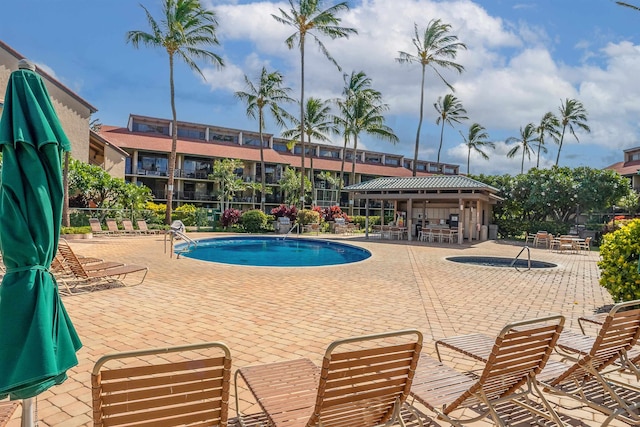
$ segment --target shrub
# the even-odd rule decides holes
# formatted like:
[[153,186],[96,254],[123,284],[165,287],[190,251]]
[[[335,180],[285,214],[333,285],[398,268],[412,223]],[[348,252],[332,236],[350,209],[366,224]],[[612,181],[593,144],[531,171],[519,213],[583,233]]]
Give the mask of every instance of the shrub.
[[323,214],[324,218],[322,218],[326,221],[335,221],[336,218],[343,218],[346,220],[345,221],[349,222],[350,220],[347,214],[343,212],[339,206],[335,205],[334,205],[323,210]]
[[283,204],[278,207],[271,210],[271,213],[276,219],[282,217],[288,217],[291,222],[295,222],[297,217],[298,213],[296,206],[292,205],[288,207]]
[[299,212],[298,218],[298,222],[303,225],[305,225],[313,223],[319,223],[320,221],[320,213],[315,210],[308,210],[304,209]]
[[600,249],[601,260],[597,263],[601,271],[600,284],[610,293],[615,301],[626,301],[640,299],[640,275],[638,268],[640,249],[640,220],[631,220],[623,227],[604,236]]
[[145,209],[148,214],[144,219],[150,224],[164,224],[165,220],[166,210],[166,204],[158,204],[151,202],[147,202],[145,205]]
[[236,209],[231,208],[224,211],[222,215],[220,220],[223,227],[227,228],[232,226],[238,223],[241,216],[241,212]]
[[260,210],[250,210],[243,213],[241,217],[239,222],[247,232],[251,233],[255,233],[263,231],[266,228],[269,216]]
[[[360,230],[365,230],[366,221],[366,217],[364,216],[355,216],[351,218],[352,222],[358,225]],[[369,216],[369,227],[373,226],[374,225],[380,225],[380,216]]]
[[193,226],[197,225],[196,217],[197,215],[197,209],[194,205],[190,204],[185,204],[178,207],[172,211],[172,221],[179,220],[183,222],[187,226]]
[[60,234],[87,234],[91,232],[91,230],[90,226],[78,226],[76,227],[61,227]]

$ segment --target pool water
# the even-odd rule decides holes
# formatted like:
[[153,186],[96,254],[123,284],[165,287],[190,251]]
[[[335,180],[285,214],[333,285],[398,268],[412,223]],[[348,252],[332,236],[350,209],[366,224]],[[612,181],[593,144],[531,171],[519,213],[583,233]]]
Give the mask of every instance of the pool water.
[[[511,268],[515,267],[522,268],[528,268],[529,264],[528,259],[518,259],[515,263],[513,258],[482,256],[454,256],[452,257],[447,257],[446,259],[453,262],[483,266],[500,267],[507,267]],[[535,260],[530,260],[530,266],[532,269],[543,268],[553,268],[558,266],[556,264],[548,262]]]
[[[198,240],[196,249],[189,252],[185,252],[180,256],[206,261],[237,265],[254,266],[291,267],[337,265],[361,261],[370,257],[371,253],[367,250],[346,244],[315,239],[271,237],[228,237]],[[184,244],[176,245],[176,252],[180,252]]]

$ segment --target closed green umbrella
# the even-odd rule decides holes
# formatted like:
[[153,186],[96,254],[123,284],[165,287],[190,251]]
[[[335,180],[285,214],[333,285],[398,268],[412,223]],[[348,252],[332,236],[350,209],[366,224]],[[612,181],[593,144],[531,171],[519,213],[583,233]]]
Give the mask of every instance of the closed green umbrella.
[[0,398],[23,399],[31,398],[66,379],[66,370],[78,364],[76,352],[82,345],[59,296],[57,283],[48,270],[56,253],[61,223],[63,196],[61,153],[71,147],[63,131],[41,78],[31,68],[16,70],[11,74],[4,99],[4,109],[0,123],[0,148],[2,152],[2,171],[0,189],[0,245],[6,270],[0,289]]

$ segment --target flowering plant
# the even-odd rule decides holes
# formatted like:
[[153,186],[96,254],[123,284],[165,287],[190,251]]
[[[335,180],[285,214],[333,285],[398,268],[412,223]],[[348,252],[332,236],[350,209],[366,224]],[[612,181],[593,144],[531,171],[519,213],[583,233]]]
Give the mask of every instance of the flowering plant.
[[350,219],[346,213],[342,212],[341,208],[339,206],[335,205],[334,205],[323,210],[323,216],[325,221],[335,221],[336,218],[344,218],[346,222],[350,222]]
[[296,207],[292,205],[288,207],[283,204],[278,207],[272,209],[271,214],[276,218],[284,217],[288,217],[291,222],[295,222],[298,214],[298,211]]
[[227,227],[232,226],[238,223],[241,216],[241,211],[231,208],[224,211],[221,217],[221,221],[222,225],[226,228]]

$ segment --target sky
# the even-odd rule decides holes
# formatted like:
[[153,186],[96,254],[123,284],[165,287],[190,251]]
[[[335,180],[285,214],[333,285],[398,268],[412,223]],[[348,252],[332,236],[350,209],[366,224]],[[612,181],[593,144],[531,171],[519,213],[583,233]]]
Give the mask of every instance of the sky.
[[[617,5],[611,0],[350,0],[350,10],[340,14],[341,25],[357,29],[358,34],[340,40],[321,39],[341,67],[342,72],[326,59],[310,39],[305,48],[305,95],[329,100],[341,96],[344,73],[364,70],[389,107],[385,120],[400,139],[396,145],[363,134],[357,148],[413,156],[419,113],[421,67],[417,64],[398,64],[398,51],[413,53],[414,24],[422,32],[431,19],[441,19],[468,49],[459,53],[455,61],[464,66],[464,73],[440,70],[467,111],[468,121],[444,129],[441,161],[460,165],[460,172],[467,173],[467,149],[459,132],[466,135],[472,122],[483,125],[497,148],[488,151],[489,161],[471,154],[470,174],[519,174],[522,155],[509,159],[505,155],[513,146],[504,142],[530,123],[537,124],[548,110],[557,114],[563,99],[578,99],[585,107],[591,132],[577,131],[578,142],[571,134],[565,137],[559,160],[560,166],[602,168],[623,160],[623,150],[640,145],[640,12]],[[130,113],[171,119],[168,54],[162,48],[134,47],[126,42],[126,33],[131,30],[150,31],[141,3],[157,20],[161,20],[161,0],[22,0],[3,3],[0,39],[66,85],[99,110],[93,117],[104,125],[126,126]],[[270,16],[291,8],[288,1],[202,0],[202,4],[216,12],[220,45],[208,48],[225,59],[223,69],[199,61],[205,79],[178,61],[175,67],[176,108],[179,120],[256,131],[257,121],[246,116],[246,106],[234,96],[235,91],[245,90],[245,75],[254,82],[263,66],[281,72],[294,98],[300,98],[300,51],[288,49],[284,41],[294,31]],[[441,131],[433,104],[450,91],[433,70],[426,70],[424,119],[420,141],[420,159],[436,161]],[[548,153],[541,153],[540,168],[554,165],[559,146],[547,143]],[[265,131],[279,136],[282,130],[269,121]],[[536,166],[536,154],[525,160],[525,170]],[[296,105],[287,105],[288,111],[298,111]],[[340,137],[335,137],[335,145],[343,146]],[[324,7],[336,4],[325,0]],[[627,0],[638,6],[639,0]]]

